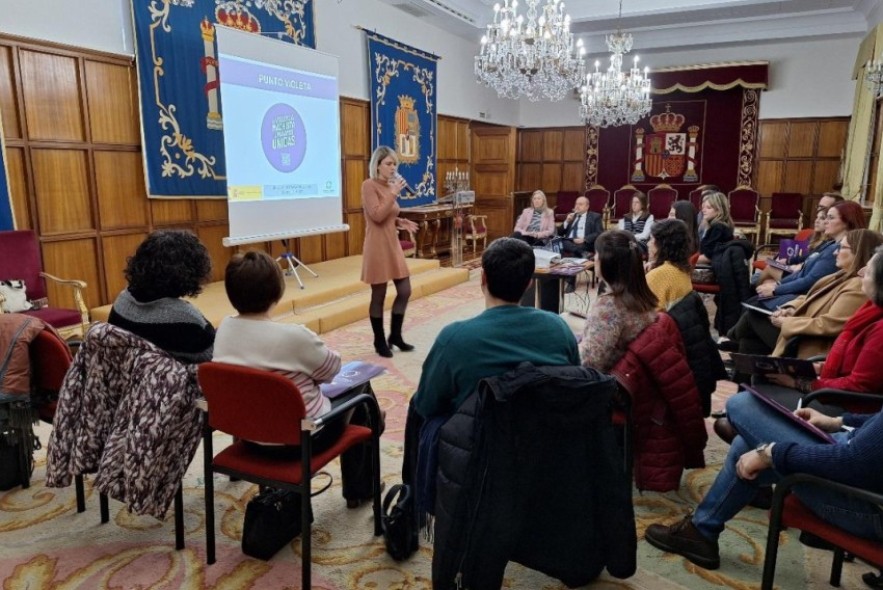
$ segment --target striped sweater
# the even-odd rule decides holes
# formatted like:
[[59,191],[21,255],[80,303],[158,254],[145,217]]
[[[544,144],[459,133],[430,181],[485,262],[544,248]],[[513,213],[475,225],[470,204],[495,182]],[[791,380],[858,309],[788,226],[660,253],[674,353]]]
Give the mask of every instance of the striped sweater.
[[339,353],[327,348],[318,335],[301,325],[242,318],[234,316],[225,318],[218,329],[215,341],[213,361],[234,364],[275,371],[291,379],[301,392],[307,417],[319,416],[331,410],[331,402],[320,393],[319,384],[331,381],[340,368],[341,362]]

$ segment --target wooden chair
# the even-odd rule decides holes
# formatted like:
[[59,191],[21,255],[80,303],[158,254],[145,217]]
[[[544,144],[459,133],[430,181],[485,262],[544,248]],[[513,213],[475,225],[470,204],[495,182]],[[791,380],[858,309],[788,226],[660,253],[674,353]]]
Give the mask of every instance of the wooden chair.
[[802,193],[773,193],[771,199],[771,207],[766,216],[765,235],[767,241],[771,241],[771,235],[791,235],[801,230],[803,226],[803,215],[802,211],[803,197]]
[[482,240],[484,250],[487,246],[487,238],[488,232],[486,215],[469,215],[465,228],[464,237],[467,241],[467,245],[470,240],[472,243],[473,253],[477,252],[477,241]]
[[704,184],[689,192],[688,199],[694,206],[698,212],[701,208],[701,204],[702,196],[706,191],[711,190],[715,190],[714,185]]
[[[357,395],[318,418],[307,418],[301,394],[292,381],[274,372],[231,364],[209,362],[199,365],[198,377],[208,408],[208,424],[203,437],[204,456],[206,556],[207,564],[215,563],[215,517],[213,471],[265,486],[296,491],[301,499],[301,548],[302,588],[311,588],[311,481],[316,472],[353,446],[370,441],[372,448],[372,473],[374,536],[381,535],[380,508],[380,494],[379,435],[380,414],[375,398],[368,394]],[[340,438],[327,449],[314,453],[312,449],[312,431],[332,421],[344,419],[349,410],[364,403],[372,417],[372,428],[347,424]],[[257,453],[246,444],[249,439],[268,443],[300,446],[300,457],[296,459],[278,458]],[[213,450],[212,429],[234,436],[233,444],[215,455]]]
[[598,184],[590,186],[585,195],[589,202],[589,210],[598,213],[602,216],[602,223],[605,228],[610,214],[610,191]]
[[[0,231],[0,252],[5,253],[0,258],[0,280],[24,280],[28,301],[47,301],[46,278],[59,285],[71,289],[76,309],[61,308],[48,305],[39,309],[26,310],[21,312],[36,317],[60,331],[63,336],[84,335],[89,325],[89,315],[83,296],[86,283],[79,280],[64,280],[42,271],[43,267],[40,246],[35,233],[30,230]],[[4,297],[0,294],[0,305]]]
[[399,229],[399,242],[405,257],[417,257],[416,239],[412,231],[403,229]]
[[631,209],[631,203],[633,196],[639,191],[634,185],[627,184],[614,192],[612,209],[608,218],[606,227],[610,228],[615,226],[621,218],[628,214]]
[[761,211],[758,206],[760,196],[757,191],[748,186],[742,185],[731,191],[728,195],[731,217],[737,230],[748,236],[753,236],[752,243],[757,244],[760,237],[761,227]]
[[678,191],[667,184],[660,184],[649,190],[647,194],[648,198],[648,207],[649,211],[657,221],[668,217],[671,208],[678,196]]

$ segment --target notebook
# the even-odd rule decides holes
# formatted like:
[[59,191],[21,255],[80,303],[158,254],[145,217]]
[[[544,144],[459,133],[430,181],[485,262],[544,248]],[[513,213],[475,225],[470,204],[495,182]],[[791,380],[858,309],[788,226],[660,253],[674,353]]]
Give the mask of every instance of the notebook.
[[762,393],[743,383],[740,387],[776,411],[785,416],[790,420],[797,424],[816,437],[822,442],[829,443],[835,443],[834,438],[828,433],[820,429],[809,422],[798,417],[790,410],[772,398]]
[[743,354],[733,352],[731,357],[737,372],[754,375],[782,374],[804,379],[815,379],[817,376],[813,362],[803,359]]
[[752,310],[761,313],[765,315],[771,315],[774,311],[762,307],[753,305],[746,302],[742,302],[741,305],[746,309]]
[[774,259],[767,259],[766,262],[769,267],[781,270],[784,276],[793,272],[791,268],[786,264]]
[[331,382],[320,385],[320,390],[324,396],[330,399],[334,399],[356,386],[360,385],[381,374],[386,371],[385,367],[362,361],[354,361],[343,365]]

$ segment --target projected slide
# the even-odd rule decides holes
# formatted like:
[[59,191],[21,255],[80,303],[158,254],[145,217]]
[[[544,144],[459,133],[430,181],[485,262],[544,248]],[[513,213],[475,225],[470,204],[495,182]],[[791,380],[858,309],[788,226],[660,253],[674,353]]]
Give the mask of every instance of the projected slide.
[[230,235],[222,241],[227,246],[343,231],[350,229],[343,223],[342,200],[338,60],[335,56],[254,34],[218,26],[216,30],[218,67],[222,111]]
[[332,196],[340,194],[340,161],[337,157],[339,138],[338,88],[336,78],[276,67],[221,55],[223,109],[225,113],[236,112],[236,118],[224,117],[225,135],[236,143],[227,149],[237,155],[227,161],[228,195],[230,202]]

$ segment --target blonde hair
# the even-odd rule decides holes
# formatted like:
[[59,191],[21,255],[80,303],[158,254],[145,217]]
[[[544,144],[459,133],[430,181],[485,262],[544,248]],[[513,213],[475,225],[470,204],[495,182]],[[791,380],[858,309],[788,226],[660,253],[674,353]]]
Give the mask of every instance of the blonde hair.
[[729,202],[726,196],[720,192],[716,191],[703,194],[702,203],[708,203],[718,214],[712,219],[707,221],[703,219],[704,224],[709,225],[712,223],[721,223],[733,229],[734,224],[731,218],[730,213]]
[[392,157],[398,165],[399,160],[397,154],[393,149],[387,146],[379,146],[372,154],[369,164],[369,178],[373,179],[377,179],[379,166],[382,161],[388,157]]
[[546,194],[542,190],[538,189],[532,193],[531,198],[531,207],[533,207],[533,197],[538,194],[542,196],[543,202],[542,208],[543,212],[547,214],[553,210],[548,206],[548,202]]

